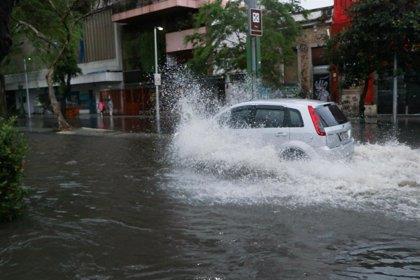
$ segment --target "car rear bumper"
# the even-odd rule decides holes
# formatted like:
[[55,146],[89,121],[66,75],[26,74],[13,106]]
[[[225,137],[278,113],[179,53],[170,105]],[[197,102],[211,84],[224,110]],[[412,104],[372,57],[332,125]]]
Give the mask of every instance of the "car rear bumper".
[[322,147],[318,149],[318,153],[322,156],[327,158],[338,159],[349,159],[353,156],[354,150],[354,140],[353,137],[350,141],[344,144],[334,148],[324,147]]

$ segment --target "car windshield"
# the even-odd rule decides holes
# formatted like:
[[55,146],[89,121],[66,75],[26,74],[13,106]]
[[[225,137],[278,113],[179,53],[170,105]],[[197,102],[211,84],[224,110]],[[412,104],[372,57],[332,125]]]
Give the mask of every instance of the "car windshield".
[[323,127],[330,127],[346,123],[348,121],[346,117],[342,112],[337,105],[333,104],[328,104],[320,106],[319,105],[316,109],[316,113],[317,112],[321,120]]

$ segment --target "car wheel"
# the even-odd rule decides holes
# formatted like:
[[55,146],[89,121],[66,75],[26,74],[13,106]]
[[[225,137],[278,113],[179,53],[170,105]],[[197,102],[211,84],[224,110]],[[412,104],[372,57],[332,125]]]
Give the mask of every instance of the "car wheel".
[[309,157],[306,153],[299,149],[288,149],[284,151],[283,151],[281,155],[282,159],[291,161],[294,160],[305,160],[309,159]]

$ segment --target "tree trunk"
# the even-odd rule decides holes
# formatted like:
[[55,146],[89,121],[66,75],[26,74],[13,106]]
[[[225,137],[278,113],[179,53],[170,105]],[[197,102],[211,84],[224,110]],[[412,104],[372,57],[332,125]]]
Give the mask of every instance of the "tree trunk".
[[63,90],[61,98],[61,110],[63,115],[67,114],[66,113],[66,96],[64,90]]
[[67,98],[70,97],[71,91],[71,76],[69,75],[67,75],[65,85],[64,83],[63,90],[63,100],[62,105],[63,113],[64,115],[67,107]]
[[7,104],[6,95],[5,84],[4,75],[0,74],[0,117],[6,117],[8,113],[7,110]]
[[359,103],[359,116],[363,121],[365,118],[365,100],[367,93],[369,85],[369,79],[370,75],[368,75],[364,82],[364,85],[363,90],[360,96]]
[[48,86],[48,91],[51,104],[54,113],[57,117],[58,125],[58,129],[61,131],[65,130],[69,130],[72,128],[68,122],[66,120],[63,114],[62,113],[59,102],[58,102],[54,91],[53,84],[53,68],[49,68],[46,78]]

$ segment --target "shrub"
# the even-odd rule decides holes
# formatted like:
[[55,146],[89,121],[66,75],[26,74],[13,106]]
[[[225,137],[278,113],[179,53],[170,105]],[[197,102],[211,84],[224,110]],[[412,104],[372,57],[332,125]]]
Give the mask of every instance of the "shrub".
[[23,173],[23,167],[24,159],[27,149],[26,141],[24,137],[14,126],[15,120],[13,119],[6,120],[0,118],[0,222],[4,222],[12,220],[22,213],[25,205],[24,200],[26,193],[25,189],[21,186],[21,181]]

